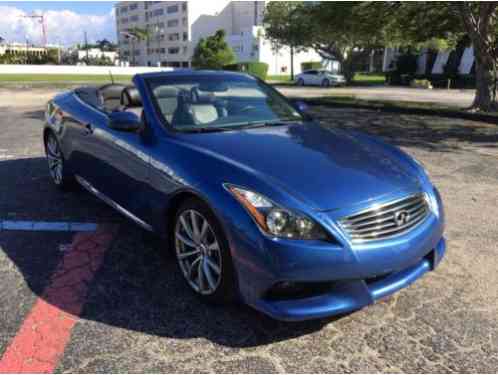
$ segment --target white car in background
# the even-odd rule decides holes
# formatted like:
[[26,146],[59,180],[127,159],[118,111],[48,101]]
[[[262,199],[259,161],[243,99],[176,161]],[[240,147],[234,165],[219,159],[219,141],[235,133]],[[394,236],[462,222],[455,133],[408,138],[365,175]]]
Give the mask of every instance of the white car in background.
[[300,86],[309,85],[315,85],[324,87],[345,85],[346,81],[343,75],[334,73],[326,70],[307,70],[295,76],[295,83]]

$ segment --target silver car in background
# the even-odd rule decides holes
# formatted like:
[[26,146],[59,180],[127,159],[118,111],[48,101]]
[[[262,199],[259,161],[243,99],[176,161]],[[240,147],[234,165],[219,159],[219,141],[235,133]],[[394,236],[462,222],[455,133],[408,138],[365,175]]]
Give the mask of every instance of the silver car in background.
[[309,85],[315,85],[324,87],[337,86],[345,85],[346,81],[343,75],[331,72],[331,71],[317,69],[303,71],[303,72],[295,76],[295,83],[300,86]]

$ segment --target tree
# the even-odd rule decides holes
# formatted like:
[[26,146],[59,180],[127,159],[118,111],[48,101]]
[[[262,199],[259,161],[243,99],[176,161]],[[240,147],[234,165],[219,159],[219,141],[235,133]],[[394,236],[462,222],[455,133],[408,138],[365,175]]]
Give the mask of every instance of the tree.
[[273,41],[286,45],[293,45],[300,48],[313,48],[325,59],[338,61],[348,83],[354,76],[354,52],[358,53],[381,45],[382,39],[382,25],[383,21],[371,14],[363,2],[274,2],[270,2],[265,17],[265,28],[267,36]]
[[235,55],[232,49],[225,41],[225,30],[218,30],[215,34],[206,38],[201,38],[195,48],[192,60],[192,66],[201,69],[213,69],[217,70],[221,69],[225,66],[235,62]]
[[497,109],[496,94],[496,87],[498,52],[498,41],[497,2],[454,2],[385,2],[383,3],[372,3],[367,6],[381,18],[387,20],[385,36],[390,36],[388,42],[400,45],[405,44],[422,45],[435,40],[443,40],[448,47],[455,47],[458,41],[465,37],[469,38],[474,49],[476,78],[476,92],[471,109],[476,110],[489,111]]
[[125,37],[129,39],[131,43],[131,51],[132,59],[131,64],[135,66],[135,41],[139,42],[144,40],[148,40],[150,37],[150,31],[147,29],[143,29],[137,27],[129,29],[123,33]]
[[302,23],[300,18],[302,18],[304,2],[294,2],[277,1],[269,3],[265,11],[264,20],[266,37],[272,42],[274,49],[278,50],[284,46],[290,47],[290,69],[291,79],[294,80],[294,53],[300,51],[306,44],[307,39],[306,37],[307,33],[306,28],[309,27],[309,23]]

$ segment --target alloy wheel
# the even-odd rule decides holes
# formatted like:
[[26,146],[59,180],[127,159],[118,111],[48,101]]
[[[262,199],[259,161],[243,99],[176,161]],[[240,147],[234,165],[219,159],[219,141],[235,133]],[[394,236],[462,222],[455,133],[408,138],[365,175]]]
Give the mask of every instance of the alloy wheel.
[[177,259],[183,274],[187,281],[194,291],[203,295],[209,295],[214,293],[220,284],[222,276],[222,260],[220,246],[212,227],[203,215],[194,209],[190,209],[182,212],[178,217],[175,227],[175,247]]
[[63,159],[61,150],[57,141],[53,135],[51,135],[47,138],[46,145],[46,155],[48,163],[49,168],[49,172],[55,184],[59,185],[62,183],[63,175]]

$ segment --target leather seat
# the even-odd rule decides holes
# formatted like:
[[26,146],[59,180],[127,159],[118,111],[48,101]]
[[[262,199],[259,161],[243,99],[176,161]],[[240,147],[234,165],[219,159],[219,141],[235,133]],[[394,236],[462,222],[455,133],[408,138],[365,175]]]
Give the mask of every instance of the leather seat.
[[121,96],[121,104],[125,111],[133,112],[140,118],[142,114],[143,110],[143,106],[139,91],[133,86],[128,86],[123,89]]

